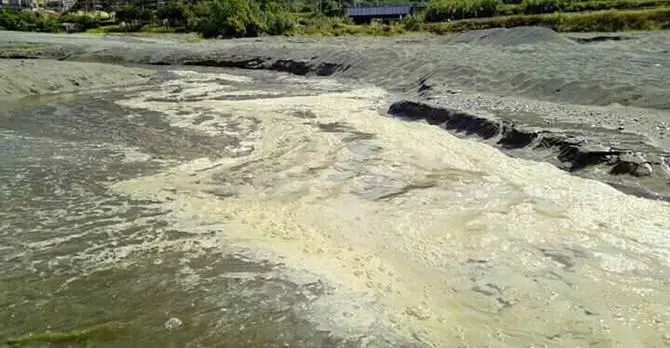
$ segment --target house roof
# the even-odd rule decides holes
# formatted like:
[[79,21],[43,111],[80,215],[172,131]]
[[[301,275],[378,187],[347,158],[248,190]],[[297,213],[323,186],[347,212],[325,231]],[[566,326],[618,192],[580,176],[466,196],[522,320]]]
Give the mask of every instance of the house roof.
[[412,6],[389,6],[387,7],[367,7],[347,8],[346,11],[347,16],[351,17],[360,16],[373,16],[396,15],[406,15],[412,12]]

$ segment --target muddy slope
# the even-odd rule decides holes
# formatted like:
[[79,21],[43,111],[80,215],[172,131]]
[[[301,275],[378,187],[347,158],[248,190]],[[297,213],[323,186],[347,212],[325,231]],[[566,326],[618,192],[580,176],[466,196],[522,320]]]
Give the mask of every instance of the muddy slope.
[[[389,114],[411,121],[425,121],[464,137],[477,137],[513,156],[536,159],[549,162],[564,170],[583,176],[601,180],[624,192],[645,198],[670,201],[667,190],[668,159],[663,154],[659,154],[655,148],[648,146],[645,152],[637,152],[625,147],[617,147],[617,143],[603,139],[596,143],[587,136],[576,131],[539,129],[534,127],[516,124],[512,121],[499,118],[490,114],[476,114],[448,108],[436,103],[404,100],[392,104],[388,110]],[[601,135],[607,130],[600,130]]]
[[[599,35],[563,36],[541,27],[477,31],[437,37],[413,36],[398,38],[332,38],[328,39],[272,38],[219,41],[188,44],[160,40],[115,37],[97,38],[78,36],[7,33],[0,40],[0,55],[9,58],[53,58],[65,60],[164,65],[190,65],[274,70],[309,76],[333,76],[378,85],[398,93],[398,102],[389,111],[411,118],[426,118],[426,112],[443,115],[432,122],[445,123],[444,115],[458,115],[462,112],[481,120],[467,126],[477,128],[476,133],[489,132],[493,124],[499,126],[497,135],[482,138],[500,138],[502,134],[523,134],[523,141],[514,135],[515,146],[505,145],[506,140],[498,144],[515,155],[551,161],[579,174],[606,181],[625,190],[650,197],[669,194],[667,150],[670,146],[670,102],[666,96],[670,86],[670,57],[663,51],[670,39],[667,33],[626,35],[625,40],[601,40]],[[518,151],[530,149],[551,151]]]
[[630,40],[608,41],[598,44],[580,44],[580,39],[565,37],[544,28],[517,28],[477,31],[436,37],[424,36],[392,38],[329,38],[317,39],[273,37],[269,38],[231,40],[188,44],[161,40],[113,37],[70,36],[4,32],[0,39],[1,57],[25,57],[54,56],[61,59],[160,64],[191,64],[280,70],[300,74],[330,75],[334,73],[393,88],[413,88],[418,79],[425,78],[434,90],[443,92],[455,86],[466,87],[470,90],[498,95],[515,95],[574,104],[609,105],[614,103],[647,108],[670,109],[670,102],[664,97],[670,83],[664,76],[669,76],[670,58],[663,55],[662,44],[668,41],[668,33],[655,33],[644,36],[630,36]]
[[15,99],[30,95],[40,95],[55,92],[63,92],[84,89],[109,87],[115,85],[138,83],[146,82],[154,75],[154,71],[147,69],[121,67],[107,64],[91,63],[60,62],[48,60],[29,60],[16,59],[12,60],[0,60],[0,103],[4,102],[5,106]]

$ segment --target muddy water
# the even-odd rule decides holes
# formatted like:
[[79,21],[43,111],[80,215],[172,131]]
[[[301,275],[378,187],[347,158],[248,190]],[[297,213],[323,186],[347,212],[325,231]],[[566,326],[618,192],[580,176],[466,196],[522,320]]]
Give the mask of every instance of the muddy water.
[[[604,184],[573,177],[549,165],[511,158],[484,144],[456,138],[433,126],[390,119],[381,113],[392,98],[382,90],[278,75],[178,71],[175,78],[136,92],[82,96],[1,115],[2,143],[0,286],[3,294],[0,333],[17,345],[38,345],[39,340],[80,346],[267,347],[426,347],[670,347],[670,260],[670,204],[627,196]],[[167,324],[170,318],[179,318],[180,325]]]

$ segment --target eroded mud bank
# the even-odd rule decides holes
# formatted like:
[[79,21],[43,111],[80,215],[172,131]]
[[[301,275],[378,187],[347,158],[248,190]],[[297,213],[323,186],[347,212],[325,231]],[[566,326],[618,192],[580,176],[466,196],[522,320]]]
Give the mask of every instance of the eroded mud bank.
[[[549,161],[567,170],[610,183],[624,191],[651,198],[662,198],[670,195],[667,150],[670,146],[670,122],[666,94],[670,87],[670,61],[658,48],[669,41],[667,33],[628,35],[626,40],[598,40],[599,35],[572,37],[559,35],[541,28],[518,28],[511,30],[490,30],[435,37],[311,39],[295,38],[270,38],[193,43],[189,44],[146,38],[63,36],[10,33],[0,38],[1,54],[6,57],[41,58],[133,64],[224,67],[287,72],[295,75],[319,77],[328,76],[347,80],[352,84],[362,83],[376,85],[395,93],[392,99],[397,102],[391,111],[403,113],[414,118],[430,118],[449,114],[451,127],[461,133],[467,122],[468,132],[480,133],[484,138],[499,137],[497,145],[518,156]],[[471,115],[476,121],[464,121],[462,115]]]

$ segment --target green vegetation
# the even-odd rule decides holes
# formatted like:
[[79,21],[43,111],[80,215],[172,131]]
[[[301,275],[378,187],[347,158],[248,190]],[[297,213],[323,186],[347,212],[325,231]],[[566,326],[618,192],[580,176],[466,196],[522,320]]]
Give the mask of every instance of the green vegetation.
[[517,15],[491,18],[485,21],[473,20],[468,20],[445,23],[432,23],[424,24],[423,30],[438,34],[470,30],[496,28],[506,28],[522,26],[539,26],[548,27],[559,32],[608,32],[642,30],[657,30],[670,29],[670,8],[659,8],[657,9],[630,11],[619,11],[615,10],[583,13],[558,13],[535,15]]
[[188,22],[192,29],[202,34],[204,38],[219,37],[238,37],[259,36],[260,34],[279,35],[292,32],[296,25],[295,15],[284,4],[276,2],[236,0],[217,1],[196,5],[193,9],[193,15]]
[[58,344],[72,344],[76,343],[80,345],[90,346],[94,342],[102,342],[109,341],[115,338],[125,330],[125,324],[117,322],[110,322],[67,332],[55,332],[31,333],[21,337],[6,340],[5,345],[11,347],[34,347],[37,343]]
[[[395,23],[382,23],[376,22],[366,25],[355,25],[342,16],[350,0],[338,1],[324,0],[211,0],[184,2],[173,0],[166,5],[144,7],[144,3],[134,3],[130,0],[110,17],[100,15],[74,14],[57,15],[35,12],[16,12],[0,11],[0,29],[47,32],[72,31],[87,31],[93,33],[135,32],[166,33],[194,32],[205,38],[251,37],[265,35],[316,35],[331,36],[354,35],[393,35],[409,31],[424,31],[439,33],[476,29],[510,27],[532,25],[549,27],[557,31],[600,31],[653,30],[670,28],[670,0],[432,0],[421,3],[420,12]],[[399,0],[385,0],[382,4],[403,3]]]
[[31,12],[18,12],[18,13],[7,11],[0,11],[0,28],[7,30],[26,31],[49,32],[60,31],[60,22],[57,17]]
[[559,12],[580,12],[610,10],[629,10],[652,9],[666,6],[670,4],[667,0],[600,0],[578,1],[554,0],[525,0],[517,4],[500,4],[497,8],[497,15],[539,14],[545,14]]
[[496,15],[498,3],[497,0],[436,0],[431,1],[424,15],[427,22],[439,22],[456,19],[479,18],[492,17]]
[[71,14],[67,14],[60,16],[56,16],[52,14],[46,13],[27,11],[16,12],[12,11],[0,11],[0,29],[20,31],[53,32],[59,32],[65,30],[63,23],[71,23],[83,30],[99,27],[110,20],[98,16]]

